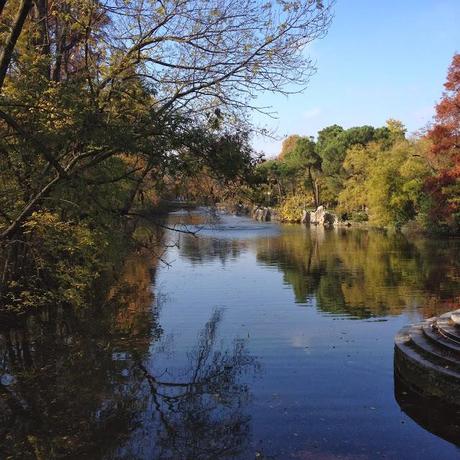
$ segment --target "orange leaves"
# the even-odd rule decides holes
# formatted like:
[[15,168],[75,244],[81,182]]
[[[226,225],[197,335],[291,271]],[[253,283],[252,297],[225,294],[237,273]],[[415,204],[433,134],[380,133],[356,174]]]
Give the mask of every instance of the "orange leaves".
[[447,167],[456,169],[460,161],[460,54],[455,54],[448,72],[447,79],[445,85],[446,90],[443,95],[443,97],[436,107],[435,123],[429,131],[428,136],[433,142],[432,152],[434,156],[443,156],[448,162]]

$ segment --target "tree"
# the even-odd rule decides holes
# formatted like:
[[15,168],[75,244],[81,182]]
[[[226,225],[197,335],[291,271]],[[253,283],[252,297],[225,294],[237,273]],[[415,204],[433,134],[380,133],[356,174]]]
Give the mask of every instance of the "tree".
[[459,163],[460,147],[460,54],[456,53],[449,68],[446,81],[444,85],[445,91],[441,100],[436,107],[436,113],[434,123],[428,132],[428,136],[433,142],[432,152],[434,156],[443,156],[448,166],[456,170],[460,167]]
[[353,127],[346,130],[337,125],[332,125],[318,132],[317,153],[321,158],[325,184],[325,200],[332,204],[337,203],[337,198],[342,188],[346,176],[343,167],[343,163],[345,159],[347,150],[354,145],[359,145],[364,146],[373,141],[381,141],[389,138],[389,131],[387,127],[380,128],[376,128],[367,125],[358,127]]
[[328,205],[333,204],[335,201],[341,187],[341,182],[340,178],[342,162],[345,156],[346,147],[343,145],[342,136],[344,129],[338,125],[333,125],[323,129],[318,132],[317,141],[317,153],[321,159],[322,165],[322,171],[324,175],[322,191],[323,201]]
[[296,134],[294,134],[289,136],[283,140],[281,150],[278,156],[278,160],[284,160],[286,156],[287,155],[295,148],[297,141],[302,137]]
[[346,213],[353,219],[367,219],[367,211],[369,207],[369,175],[372,168],[382,166],[386,159],[391,157],[391,148],[396,143],[405,142],[405,128],[401,121],[389,119],[385,127],[375,128],[368,126],[346,130],[345,135],[351,145],[348,149],[343,163],[344,177],[343,187],[338,196],[338,205],[340,210]]
[[367,184],[369,168],[373,162],[376,162],[381,152],[381,146],[375,142],[366,146],[356,145],[348,149],[343,165],[347,177],[344,183],[344,187],[340,192],[338,198],[338,207],[341,212],[347,214],[348,218],[356,221],[359,216],[363,219],[367,218],[367,210],[369,205],[368,198],[368,188]]
[[441,100],[436,107],[436,113],[433,124],[426,135],[432,142],[430,159],[435,172],[434,176],[427,179],[426,189],[430,196],[432,203],[430,213],[430,218],[435,225],[446,225],[455,231],[460,228],[460,96],[460,54],[456,53],[453,58],[448,71],[447,79],[444,85],[445,91]]
[[388,129],[389,133],[390,136],[393,141],[403,140],[407,131],[406,127],[404,125],[401,121],[394,119],[391,118],[386,121],[386,128]]
[[379,226],[389,226],[399,228],[404,224],[418,216],[425,199],[423,191],[423,184],[430,171],[427,163],[424,158],[415,153],[417,148],[416,143],[405,140],[394,144],[389,150],[382,150],[375,160],[369,164],[367,171],[368,177],[367,184],[369,211],[369,218],[372,223]]
[[312,194],[315,207],[316,209],[320,203],[319,188],[317,177],[321,169],[321,159],[316,152],[316,146],[312,138],[304,137],[299,137],[293,149],[285,157],[285,161],[295,169],[299,173],[303,175],[306,173],[308,185]]
[[372,142],[364,146],[358,144],[350,148],[347,152],[344,164],[344,168],[347,175],[343,189],[339,195],[339,208],[342,212],[346,212],[353,220],[357,218],[370,220],[374,224],[378,226],[386,226],[399,227],[423,212],[426,197],[423,191],[424,180],[430,175],[430,169],[423,153],[426,148],[425,142],[419,139],[411,140],[402,139],[388,147],[386,141]]
[[[288,92],[287,84],[304,85],[314,69],[310,59],[301,51],[306,44],[325,34],[331,18],[331,2],[260,2],[255,0],[237,1],[233,0],[150,2],[137,0],[103,3],[96,0],[68,1],[48,3],[34,1],[34,17],[26,21],[32,2],[24,0],[17,8],[11,0],[6,6],[16,17],[11,32],[5,39],[5,51],[1,56],[0,69],[7,76],[0,81],[2,96],[0,116],[5,134],[39,155],[46,174],[29,189],[34,191],[9,217],[10,222],[1,229],[1,239],[11,238],[30,215],[62,184],[68,184],[111,157],[127,151],[148,157],[140,177],[145,177],[167,151],[176,147],[164,142],[166,137],[188,125],[207,124],[210,111],[225,113],[227,124],[236,124],[243,111],[251,107],[251,99],[260,91]],[[19,47],[18,36],[21,31],[35,38]],[[30,107],[38,105],[38,116],[31,119]],[[51,146],[48,137],[56,141]],[[3,146],[11,151],[11,145]]]
[[[39,254],[38,260],[43,259],[41,240],[52,236],[63,223],[66,230],[100,230],[109,239],[115,228],[124,229],[148,196],[164,189],[165,178],[207,170],[217,180],[237,180],[252,163],[248,140],[251,128],[247,122],[247,111],[254,107],[254,99],[260,91],[289,92],[289,88],[304,87],[315,68],[304,50],[305,45],[325,34],[331,19],[332,2],[235,0],[172,0],[168,1],[116,0],[105,2],[98,0],[8,0],[1,2],[0,57],[0,206],[0,299],[13,280],[26,279],[37,272],[31,254]],[[41,216],[46,216],[46,235],[27,230]],[[30,262],[20,277],[17,272]]]

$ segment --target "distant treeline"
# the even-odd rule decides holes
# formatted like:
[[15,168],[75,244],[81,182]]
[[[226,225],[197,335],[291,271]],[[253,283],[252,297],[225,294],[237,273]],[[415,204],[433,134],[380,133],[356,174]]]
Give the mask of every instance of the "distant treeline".
[[341,218],[356,221],[369,221],[372,225],[400,227],[413,220],[422,230],[456,233],[460,228],[460,56],[456,53],[449,70],[443,96],[436,108],[436,115],[433,123],[422,134],[407,138],[405,126],[399,121],[390,119],[384,127],[361,126],[345,129],[337,125],[327,127],[318,132],[316,138],[292,135],[284,140],[281,151],[276,159],[264,161],[257,166],[252,198],[257,204],[279,206],[282,218],[286,220],[299,220],[303,209],[322,205],[335,209]]

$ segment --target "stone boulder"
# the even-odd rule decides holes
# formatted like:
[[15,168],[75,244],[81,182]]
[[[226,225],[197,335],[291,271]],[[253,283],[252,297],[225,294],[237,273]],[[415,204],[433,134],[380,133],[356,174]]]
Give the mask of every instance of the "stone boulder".
[[333,226],[337,219],[335,215],[325,210],[324,206],[319,206],[316,210],[309,213],[310,224],[321,225],[327,227]]
[[308,224],[310,223],[310,213],[308,211],[304,210],[302,212],[301,223]]
[[248,215],[250,210],[249,209],[248,207],[240,203],[236,205],[235,214],[238,216],[244,216]]
[[270,221],[271,219],[271,213],[269,208],[267,207],[257,207],[253,209],[252,216],[255,220],[262,221]]

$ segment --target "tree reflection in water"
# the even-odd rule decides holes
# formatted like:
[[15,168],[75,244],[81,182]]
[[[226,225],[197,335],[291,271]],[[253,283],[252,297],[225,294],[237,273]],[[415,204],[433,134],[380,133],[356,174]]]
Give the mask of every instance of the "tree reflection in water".
[[135,352],[137,356],[146,356],[149,342],[162,333],[150,308],[152,300],[151,289],[152,261],[144,257],[129,258],[118,282],[103,305],[97,303],[77,312],[69,308],[50,308],[9,327],[4,326],[0,332],[1,373],[2,379],[0,402],[2,417],[0,421],[0,458],[36,459],[69,458],[98,458],[113,450],[128,437],[136,422],[137,413],[147,402],[142,399],[141,384],[131,370],[130,358]]
[[200,265],[204,262],[212,261],[216,259],[220,260],[224,265],[227,261],[237,259],[247,248],[247,243],[243,241],[235,239],[223,239],[204,237],[195,238],[190,235],[180,236],[178,245],[179,247],[180,255],[186,259],[190,260],[192,264]]
[[[247,353],[245,341],[236,340],[228,350],[221,350],[215,338],[222,312],[216,311],[199,335],[198,343],[189,354],[187,368],[167,377],[165,372],[153,373],[148,364],[156,359],[151,344],[164,345],[163,333],[158,323],[158,308],[152,309],[152,261],[144,257],[128,259],[119,283],[110,292],[108,302],[80,311],[51,308],[0,330],[0,458],[24,459],[85,458],[148,458],[141,452],[150,452],[154,458],[224,458],[235,454],[247,446],[249,434],[249,417],[243,413],[250,396],[248,386],[239,381],[245,372],[254,372],[258,363]],[[146,414],[153,416],[154,424],[146,423]]]
[[138,363],[139,368],[147,380],[151,394],[153,416],[158,423],[153,458],[170,459],[212,459],[233,458],[247,449],[250,435],[250,416],[244,413],[244,409],[250,398],[249,386],[241,381],[242,374],[251,374],[259,368],[257,361],[247,353],[245,340],[235,340],[230,349],[222,350],[216,342],[218,325],[223,313],[217,309],[199,334],[198,343],[188,354],[188,369],[179,370],[180,379],[171,379],[161,375],[157,377],[142,364]]
[[305,228],[286,226],[279,237],[260,239],[256,242],[257,260],[264,265],[277,266],[283,273],[285,282],[292,286],[297,303],[306,303],[314,299],[317,308],[323,312],[361,318],[399,314],[406,308],[422,308],[424,316],[433,316],[454,308],[458,301],[456,297],[459,265],[457,256],[458,240],[429,240],[421,238],[409,238],[399,233],[392,234],[374,230],[344,229],[325,230],[318,227]]

